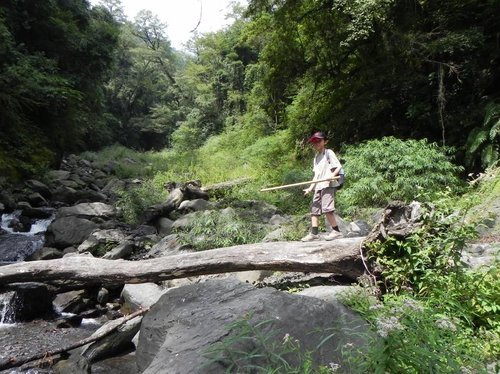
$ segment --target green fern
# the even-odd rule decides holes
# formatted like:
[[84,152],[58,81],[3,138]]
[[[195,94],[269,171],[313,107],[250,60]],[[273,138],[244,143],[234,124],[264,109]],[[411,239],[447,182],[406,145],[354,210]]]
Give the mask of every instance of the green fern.
[[490,166],[492,166],[499,160],[499,156],[498,147],[492,144],[488,144],[482,151],[481,154],[482,165],[485,169]]
[[469,154],[474,154],[488,139],[488,132],[486,129],[478,128],[474,128],[471,132],[468,138],[467,145],[467,150]]
[[466,161],[471,167],[476,161],[480,161],[482,167],[486,169],[487,168],[494,165],[499,159],[499,145],[500,123],[500,103],[490,102],[485,106],[485,116],[482,126],[474,128],[470,133],[466,145]]

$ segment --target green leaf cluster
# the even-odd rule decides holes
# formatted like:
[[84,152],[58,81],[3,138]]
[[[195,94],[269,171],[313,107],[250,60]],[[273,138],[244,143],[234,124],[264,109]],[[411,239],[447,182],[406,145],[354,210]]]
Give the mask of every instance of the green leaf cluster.
[[343,352],[350,365],[349,372],[366,373],[450,373],[464,372],[487,373],[486,362],[491,358],[485,350],[487,340],[479,339],[470,330],[466,328],[451,314],[443,313],[439,308],[435,309],[408,295],[399,296],[385,296],[383,303],[376,304],[361,312],[372,326],[377,335],[367,352],[360,352],[358,348],[351,347]]
[[478,235],[474,224],[467,224],[463,222],[463,213],[454,212],[449,205],[450,198],[446,197],[447,202],[428,203],[422,206],[423,211],[420,219],[421,225],[403,240],[390,236],[386,241],[373,243],[370,247],[370,256],[380,267],[385,286],[389,292],[399,292],[405,290],[409,290],[419,295],[426,295],[434,287],[436,279],[460,272],[464,269],[461,263],[461,253],[466,243]]
[[495,102],[491,102],[486,105],[484,120],[482,126],[472,129],[468,137],[466,145],[466,160],[469,165],[474,165],[476,158],[480,160],[481,167],[485,169],[495,166],[500,158],[500,104]]
[[458,177],[463,168],[452,163],[446,153],[446,149],[442,149],[433,143],[429,143],[425,140],[403,140],[392,137],[386,137],[378,140],[372,140],[356,145],[346,146],[340,157],[345,158],[346,186],[339,195],[339,202],[343,212],[350,213],[360,208],[386,205],[390,200],[399,200],[409,202],[419,197],[429,201],[439,192],[449,188],[452,192],[457,192],[464,187],[464,183]]

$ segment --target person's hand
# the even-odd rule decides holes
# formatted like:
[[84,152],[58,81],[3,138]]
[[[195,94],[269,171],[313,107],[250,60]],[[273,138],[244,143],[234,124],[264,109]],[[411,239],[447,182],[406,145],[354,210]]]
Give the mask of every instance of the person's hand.
[[309,194],[312,190],[311,188],[307,188],[303,190],[304,194],[305,195]]

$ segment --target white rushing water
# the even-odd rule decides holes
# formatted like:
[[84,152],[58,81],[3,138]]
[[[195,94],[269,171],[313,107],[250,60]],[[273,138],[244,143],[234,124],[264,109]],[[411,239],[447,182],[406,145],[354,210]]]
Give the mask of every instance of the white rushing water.
[[[41,219],[34,221],[29,232],[14,232],[10,226],[13,221],[17,221],[22,213],[19,209],[14,212],[1,215],[1,228],[8,233],[1,236],[0,245],[1,243],[0,253],[4,253],[1,250],[3,247],[9,251],[19,245],[22,248],[28,248],[29,252],[33,252],[42,247],[44,243],[44,236],[43,234],[54,218],[53,216],[46,219]],[[0,293],[0,327],[10,326],[15,322],[16,302],[15,292],[11,291],[9,292]],[[0,263],[0,265],[9,263],[18,260],[11,255],[9,259],[6,263]],[[20,259],[24,258],[24,254],[22,250]]]
[[14,323],[15,319],[15,311],[13,299],[14,299],[15,293],[14,291],[11,291],[0,294],[0,327],[6,324],[10,324]]
[[18,234],[23,235],[34,235],[38,233],[45,232],[50,224],[54,219],[54,215],[46,219],[38,219],[33,223],[29,232],[15,232],[10,226],[11,222],[18,220],[21,214],[21,210],[17,210],[11,213],[2,214],[1,219],[1,228],[6,231],[10,233]]

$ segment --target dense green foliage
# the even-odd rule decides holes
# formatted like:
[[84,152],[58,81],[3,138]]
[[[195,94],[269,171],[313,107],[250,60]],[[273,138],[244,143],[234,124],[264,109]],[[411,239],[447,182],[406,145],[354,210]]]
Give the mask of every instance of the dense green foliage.
[[342,0],[300,1],[251,0],[247,9],[233,8],[234,23],[225,30],[193,38],[186,53],[173,50],[165,33],[168,27],[149,11],[141,11],[133,21],[125,19],[119,0],[101,0],[101,6],[91,7],[85,0],[9,1],[0,4],[0,102],[2,106],[0,156],[2,172],[14,175],[31,174],[56,161],[64,154],[116,143],[140,150],[172,148],[180,152],[188,152],[203,145],[213,135],[244,129],[253,136],[236,141],[251,142],[286,130],[288,134],[280,157],[300,155],[295,145],[315,128],[335,135],[334,147],[387,136],[403,139],[428,139],[429,143],[453,146],[458,160],[474,170],[493,164],[498,158],[498,123],[499,51],[497,40],[499,25],[495,16],[500,10],[498,1],[466,1],[449,0],[441,2],[385,0],[347,2]]
[[[376,326],[392,316],[395,328],[385,333],[382,346],[375,344],[365,360],[350,362],[358,372],[440,372],[480,370],[481,364],[498,355],[499,338],[497,265],[488,271],[465,271],[459,262],[460,249],[473,233],[452,210],[470,207],[470,202],[455,195],[464,187],[457,176],[496,165],[499,158],[500,49],[498,45],[500,2],[496,0],[403,1],[399,0],[249,0],[247,9],[234,8],[232,16],[236,21],[227,29],[193,38],[187,52],[174,51],[166,35],[167,26],[149,11],[141,11],[134,20],[126,20],[119,0],[105,0],[93,8],[86,0],[8,0],[0,2],[0,174],[20,178],[42,173],[69,152],[92,151],[113,144],[100,153],[89,152],[84,156],[110,168],[121,178],[143,178],[142,185],[122,192],[119,205],[126,221],[137,222],[145,208],[165,198],[164,182],[200,179],[204,185],[247,177],[249,183],[228,193],[228,199],[261,199],[277,205],[283,212],[297,214],[287,237],[294,239],[301,237],[309,199],[304,197],[300,188],[268,193],[258,192],[263,187],[310,180],[312,152],[303,144],[309,132],[320,129],[330,135],[329,147],[340,151],[347,173],[347,184],[338,196],[339,213],[356,215],[361,209],[379,207],[393,199],[434,201],[436,206],[426,205],[423,227],[404,242],[391,239],[372,248],[372,254],[383,270],[380,275],[386,292],[385,305],[375,310],[364,304],[359,309]],[[197,249],[252,242],[263,237],[257,224],[237,214],[206,213],[179,235]],[[498,177],[493,184],[480,184],[474,203],[499,195]],[[215,240],[204,244],[189,242],[194,235],[210,236]],[[415,309],[402,307],[417,297],[421,306]],[[311,370],[309,357],[304,357],[304,366],[292,370]],[[261,334],[242,324],[243,333]],[[439,192],[446,189],[450,197],[441,201]],[[469,216],[479,216],[478,208],[469,210]]]
[[346,212],[366,207],[386,205],[390,200],[400,200],[409,202],[417,198],[427,201],[432,199],[436,193],[448,187],[453,191],[457,193],[464,184],[458,177],[463,168],[452,165],[444,151],[435,144],[430,144],[425,140],[412,140],[404,141],[391,137],[386,137],[379,140],[372,140],[359,145],[346,147],[342,155],[345,160],[345,165],[349,186],[342,193],[340,197]]
[[85,146],[97,146],[105,144],[105,139],[94,137],[93,132],[103,126],[101,103],[104,80],[113,60],[112,55],[118,36],[118,29],[112,18],[100,8],[89,9],[87,2],[83,0],[69,2],[53,0],[43,1],[22,1],[6,0],[0,6],[0,104],[2,108],[0,119],[0,173],[31,175],[37,168],[53,162],[65,152],[81,149]]
[[453,373],[459,372],[482,373],[488,372],[483,358],[492,359],[491,352],[486,353],[486,340],[481,340],[474,336],[473,332],[460,324],[452,315],[443,313],[438,309],[429,307],[407,295],[385,297],[384,303],[377,303],[361,311],[363,315],[372,325],[377,334],[368,351],[358,352],[354,349],[347,349],[345,353],[350,366],[349,372],[366,373]]

